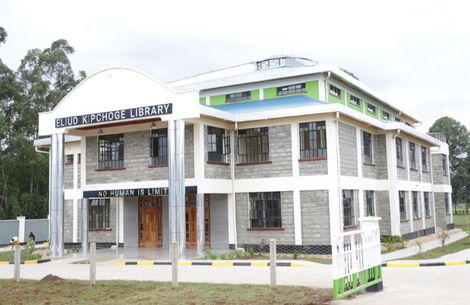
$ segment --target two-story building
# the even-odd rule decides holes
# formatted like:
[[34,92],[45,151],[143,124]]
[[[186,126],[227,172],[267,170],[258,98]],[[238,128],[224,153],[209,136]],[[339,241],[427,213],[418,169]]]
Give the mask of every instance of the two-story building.
[[[276,239],[280,250],[288,252],[330,253],[330,238],[339,232],[359,228],[358,219],[365,216],[380,216],[381,235],[398,235],[410,238],[452,228],[451,189],[449,178],[448,147],[444,139],[434,137],[415,129],[418,119],[394,106],[350,74],[340,69],[299,57],[279,56],[203,74],[164,84],[134,70],[118,68],[105,70],[85,79],[51,112],[40,114],[40,135],[46,137],[36,140],[35,145],[44,150],[51,146],[50,134],[65,134],[63,169],[63,210],[58,209],[63,218],[63,243],[80,243],[86,233],[86,241],[128,247],[168,247],[170,239],[171,211],[168,194],[171,131],[167,129],[172,115],[184,119],[184,163],[185,207],[184,232],[188,248],[204,243],[207,248],[224,249],[265,245],[271,237]],[[203,210],[196,205],[198,196],[203,199]],[[51,157],[51,170],[60,169]],[[52,185],[60,188],[60,181]]]

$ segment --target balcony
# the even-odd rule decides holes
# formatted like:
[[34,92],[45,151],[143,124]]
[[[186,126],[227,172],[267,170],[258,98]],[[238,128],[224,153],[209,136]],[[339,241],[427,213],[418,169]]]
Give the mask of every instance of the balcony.
[[434,132],[436,133],[426,133],[429,135],[437,139],[442,142],[447,143],[446,140],[446,136],[443,134],[439,132]]

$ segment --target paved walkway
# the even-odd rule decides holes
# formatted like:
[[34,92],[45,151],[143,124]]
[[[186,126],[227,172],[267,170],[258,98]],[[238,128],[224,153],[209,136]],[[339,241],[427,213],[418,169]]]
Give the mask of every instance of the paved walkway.
[[[411,256],[419,253],[419,247],[415,246],[411,247],[384,254],[382,256],[382,261],[385,262],[395,260],[402,258]],[[422,246],[422,252],[437,248],[441,246],[440,240],[435,240],[424,243]],[[468,234],[465,232],[460,232],[450,236],[450,237],[446,242],[447,244],[465,238]],[[470,260],[470,257],[466,258]]]

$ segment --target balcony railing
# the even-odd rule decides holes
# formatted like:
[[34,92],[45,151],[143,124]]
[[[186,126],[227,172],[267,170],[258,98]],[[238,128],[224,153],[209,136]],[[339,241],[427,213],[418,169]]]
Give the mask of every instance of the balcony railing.
[[437,132],[433,133],[429,133],[427,134],[437,139],[442,142],[447,143],[446,141],[446,137],[443,133]]

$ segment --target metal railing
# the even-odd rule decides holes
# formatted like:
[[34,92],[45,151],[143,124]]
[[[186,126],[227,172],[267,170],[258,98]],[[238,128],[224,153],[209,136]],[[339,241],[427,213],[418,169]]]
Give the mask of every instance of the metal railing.
[[426,133],[432,137],[436,138],[437,139],[442,142],[447,143],[446,140],[446,135],[442,134],[444,133],[437,132],[433,132],[435,133]]

